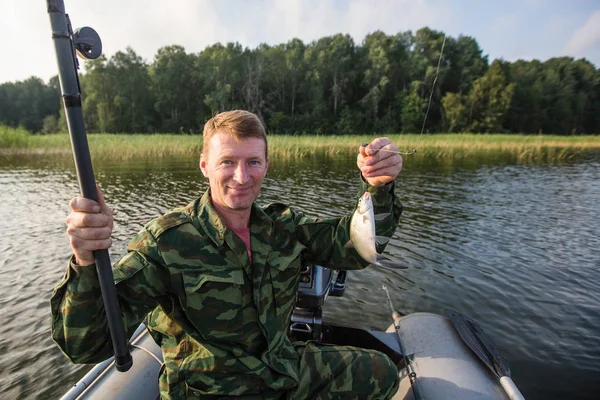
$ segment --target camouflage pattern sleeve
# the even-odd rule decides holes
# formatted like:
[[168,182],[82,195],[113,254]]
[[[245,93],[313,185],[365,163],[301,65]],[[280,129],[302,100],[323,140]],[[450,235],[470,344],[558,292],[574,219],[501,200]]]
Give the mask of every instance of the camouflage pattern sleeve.
[[[66,274],[56,287],[51,298],[52,326],[52,337],[65,355],[74,363],[97,363],[111,356],[113,352],[96,269],[93,265],[85,266],[76,266],[71,258]],[[166,292],[169,280],[168,275],[160,265],[160,255],[156,250],[154,237],[150,231],[143,229],[129,244],[129,252],[113,267],[113,274],[120,306],[122,319],[126,330],[126,336],[130,337],[147,313],[159,303],[160,296]]]
[[[79,266],[73,263],[73,257],[61,282],[55,287],[50,301],[52,314],[52,336],[65,356],[75,363],[95,363],[110,356],[110,349],[103,332],[107,330],[105,318],[100,317],[104,312],[99,284],[95,265]],[[101,335],[90,335],[87,331],[92,328]],[[91,339],[84,344],[83,336],[87,336]]]
[[[306,263],[312,263],[336,269],[360,269],[369,265],[356,252],[353,248],[345,247],[350,239],[349,227],[354,207],[347,216],[340,218],[331,218],[325,219],[308,217],[299,213],[294,216],[297,226],[298,238],[307,248],[304,256]],[[387,217],[376,221],[376,235],[392,237],[397,227],[402,210],[402,205],[395,193],[395,181],[381,187],[375,187],[368,185],[362,178],[355,205],[365,191],[369,191],[372,195],[375,214],[387,214]],[[384,250],[385,245],[376,248],[380,253]]]

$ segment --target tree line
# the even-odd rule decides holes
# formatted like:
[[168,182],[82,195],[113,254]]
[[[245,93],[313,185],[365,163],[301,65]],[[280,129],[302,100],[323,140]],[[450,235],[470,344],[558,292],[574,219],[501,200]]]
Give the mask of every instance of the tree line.
[[[186,53],[184,48],[176,45],[160,48],[151,63],[147,63],[131,48],[84,63],[85,71],[80,77],[85,120],[88,131],[115,133],[152,133],[157,132],[200,133],[205,121],[219,111],[240,108],[255,112],[265,123],[270,133],[297,134],[418,133],[459,132],[585,134],[600,132],[600,70],[586,60],[567,57],[553,58],[543,62],[536,60],[510,62],[495,60],[490,64],[476,40],[470,36],[446,37],[443,32],[423,28],[413,33],[409,31],[391,35],[378,31],[367,35],[361,44],[356,44],[351,36],[342,34],[324,37],[307,44],[298,39],[274,46],[263,44],[254,49],[244,48],[238,43],[214,44],[195,54]],[[39,78],[33,77],[21,82],[0,84],[0,123],[10,126],[21,126],[32,132],[51,133],[66,130],[60,97],[58,78],[54,77],[46,84]]]

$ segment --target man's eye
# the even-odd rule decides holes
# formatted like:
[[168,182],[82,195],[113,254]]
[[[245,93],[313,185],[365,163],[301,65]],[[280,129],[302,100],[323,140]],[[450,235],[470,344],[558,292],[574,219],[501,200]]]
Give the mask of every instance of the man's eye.
[[222,159],[221,164],[228,165],[230,165],[234,163],[230,160],[223,160]]
[[253,160],[248,162],[250,163],[248,164],[253,165],[260,165],[260,162],[257,160]]

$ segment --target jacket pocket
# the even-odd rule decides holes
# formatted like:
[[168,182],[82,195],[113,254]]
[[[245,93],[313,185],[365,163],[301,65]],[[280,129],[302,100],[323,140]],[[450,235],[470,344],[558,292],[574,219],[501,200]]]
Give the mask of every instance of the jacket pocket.
[[187,272],[183,274],[183,279],[185,291],[185,312],[191,323],[205,339],[232,340],[242,335],[243,322],[242,305],[243,270],[221,270],[198,272],[191,273]]

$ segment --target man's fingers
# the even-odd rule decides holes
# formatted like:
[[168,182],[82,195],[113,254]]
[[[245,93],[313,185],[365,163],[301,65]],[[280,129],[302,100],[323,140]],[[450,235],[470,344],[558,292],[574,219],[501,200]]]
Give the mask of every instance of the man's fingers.
[[379,160],[371,161],[372,157],[367,158],[363,163],[361,167],[361,171],[366,172],[373,172],[382,169],[390,167],[395,168],[401,168],[402,164],[402,157],[397,154],[393,154]]
[[357,165],[361,170],[362,168],[365,160],[368,156],[367,157],[366,149],[367,143],[364,143],[359,146],[359,151],[357,157]]
[[366,156],[366,148],[368,145],[368,143],[364,143],[359,146],[359,154],[363,154],[363,156]]
[[372,169],[374,170],[368,169],[366,171],[362,170],[361,173],[362,171],[363,176],[368,177],[391,177],[395,178],[398,174],[399,173],[398,168],[392,167],[384,167],[386,168]]
[[112,211],[106,204],[104,199],[103,194],[97,184],[96,186],[97,190],[98,202],[84,197],[76,197],[72,199],[69,204],[69,207],[74,211],[93,213],[103,212],[110,215]]
[[82,212],[93,213],[97,213],[101,211],[101,207],[99,203],[93,200],[82,197],[76,197],[70,200],[69,206],[73,211]]
[[67,234],[70,236],[75,236],[80,239],[87,240],[104,240],[110,238],[112,231],[111,227],[105,226],[106,227],[88,228],[83,228],[67,227]]
[[366,154],[370,156],[376,155],[380,149],[387,148],[385,147],[391,146],[395,147],[387,137],[383,137],[381,138],[377,138],[367,145],[365,149],[366,150]]
[[365,158],[365,165],[372,165],[380,162],[387,159],[392,159],[397,162],[399,159],[398,149],[395,145],[391,144],[386,145],[381,147],[374,147],[366,150],[369,155]]
[[66,219],[67,229],[67,233],[76,261],[79,265],[90,264],[94,262],[93,251],[107,249],[111,247],[112,243],[111,235],[114,223],[111,209],[106,204],[102,192],[96,184],[98,201],[96,201],[82,197],[77,197],[72,199],[69,204],[71,211]]
[[67,216],[66,221],[67,226],[75,228],[88,228],[109,227],[112,229],[113,224],[113,220],[108,216],[104,214],[100,213],[72,212]]
[[372,142],[365,146],[361,146],[357,159],[357,164],[363,176],[369,184],[376,186],[380,186],[394,180],[402,170],[402,157],[399,153],[398,148],[387,137],[375,138]]
[[382,151],[378,151],[375,155],[367,157],[365,160],[365,165],[373,165],[385,162],[392,164],[400,161],[399,155],[395,153]]
[[76,236],[69,236],[70,244],[72,248],[76,254],[80,254],[97,250],[101,250],[110,248],[112,244],[112,239],[94,240],[86,240]]
[[393,151],[397,151],[397,149],[391,142],[388,138],[384,137],[375,139],[370,143],[363,143],[359,148],[359,157],[361,156],[364,158],[374,157],[378,157],[379,151],[383,149],[388,150],[385,152]]

